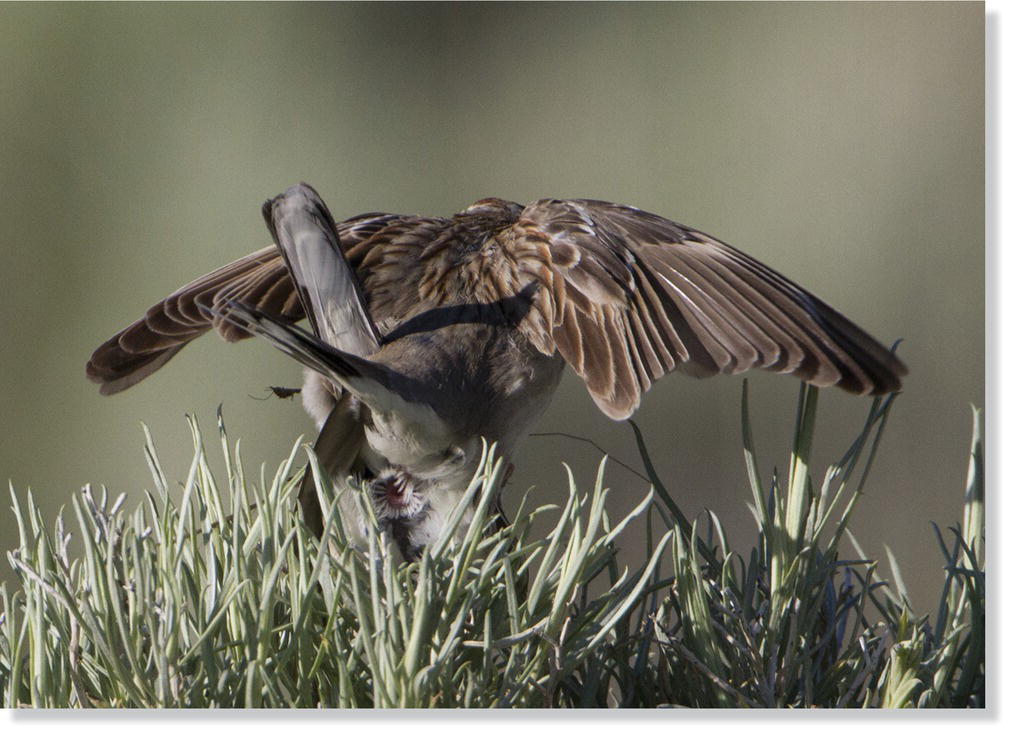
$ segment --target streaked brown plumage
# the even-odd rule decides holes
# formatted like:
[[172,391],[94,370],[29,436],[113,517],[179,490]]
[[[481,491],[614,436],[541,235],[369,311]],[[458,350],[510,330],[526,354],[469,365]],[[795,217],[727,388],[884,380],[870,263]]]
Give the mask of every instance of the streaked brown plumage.
[[[544,402],[555,388],[562,359],[582,378],[598,407],[613,420],[629,417],[653,382],[676,368],[699,377],[761,368],[791,374],[819,386],[836,385],[860,395],[898,391],[906,368],[892,353],[843,316],[789,280],[740,251],[701,232],[637,209],[600,201],[542,199],[525,207],[498,199],[483,199],[451,218],[366,214],[335,224],[311,188],[300,185],[265,205],[265,215],[279,246],[263,249],[184,286],[94,351],[86,373],[107,395],[126,389],[158,369],[190,341],[213,327],[229,342],[260,332],[317,372],[309,372],[304,398],[321,427],[337,404],[346,416],[342,435],[364,429],[369,443],[371,421],[380,411],[350,379],[372,380],[408,404],[427,404],[467,456],[461,475],[472,469],[474,458],[462,439],[469,432],[499,441],[507,452],[545,405],[522,405],[521,400]],[[309,260],[296,242],[326,230],[341,246],[316,244]],[[376,476],[387,465],[412,470],[385,453],[368,457],[366,472]],[[307,315],[321,349],[287,327]],[[348,273],[335,284],[315,282],[321,270]],[[345,470],[362,470],[363,456],[345,456]],[[333,299],[349,312],[330,312]],[[476,400],[494,404],[476,412]]]

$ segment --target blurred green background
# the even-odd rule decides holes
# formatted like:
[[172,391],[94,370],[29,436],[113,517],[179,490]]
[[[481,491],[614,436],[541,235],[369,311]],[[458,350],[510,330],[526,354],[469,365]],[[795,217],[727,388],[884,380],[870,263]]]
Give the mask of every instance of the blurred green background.
[[[21,491],[30,486],[51,515],[86,481],[137,496],[150,485],[139,422],[150,425],[169,478],[184,480],[192,449],[183,414],[195,412],[211,439],[218,403],[249,464],[275,467],[310,424],[297,401],[259,400],[266,385],[299,385],[300,369],[262,342],[230,346],[214,337],[200,339],[155,376],[123,394],[105,399],[83,375],[90,350],[181,283],[270,242],[258,211],[261,201],[302,179],[317,187],[337,218],[374,210],[449,215],[478,198],[596,197],[635,205],[702,229],[749,252],[808,287],[887,343],[902,337],[901,354],[911,369],[854,526],[867,552],[881,559],[888,538],[920,610],[933,611],[942,565],[929,524],[958,522],[973,404],[984,400],[984,3],[901,3],[445,4],[0,5],[0,205],[4,331],[0,385],[6,425],[0,445],[0,475]],[[674,374],[653,387],[639,413],[661,475],[688,513],[716,509],[739,546],[752,537],[738,425],[741,378],[692,379]],[[631,430],[600,415],[577,379],[569,374],[538,429],[578,433],[639,467]],[[564,459],[589,480],[599,457],[594,449],[562,437],[530,438],[512,481],[512,499],[536,482],[546,500],[561,496]],[[784,467],[798,383],[789,378],[757,373],[751,382],[762,468]],[[826,390],[821,398],[819,469],[838,455],[860,425],[868,405],[864,399]],[[632,507],[645,489],[631,473],[612,467],[613,515]],[[15,542],[13,517],[0,511],[4,550]]]

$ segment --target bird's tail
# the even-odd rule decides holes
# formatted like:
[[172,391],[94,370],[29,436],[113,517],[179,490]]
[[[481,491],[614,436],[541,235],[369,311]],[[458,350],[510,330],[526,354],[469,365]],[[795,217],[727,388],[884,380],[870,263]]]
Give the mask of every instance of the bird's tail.
[[437,419],[431,406],[419,396],[427,394],[409,378],[381,363],[340,350],[326,343],[320,338],[269,313],[264,312],[238,301],[227,301],[216,314],[251,334],[265,338],[284,353],[335,382],[350,392],[372,410],[393,411],[417,422],[429,423]]
[[327,344],[353,355],[368,356],[379,348],[382,339],[370,316],[361,287],[355,274],[342,252],[335,223],[328,209],[314,189],[301,182],[263,204],[263,215],[276,244],[284,258],[314,333]]
[[252,335],[263,337],[284,353],[356,393],[361,391],[353,387],[352,383],[360,384],[365,380],[376,382],[386,387],[394,373],[384,366],[336,348],[325,342],[322,338],[271,314],[249,306],[239,301],[230,300],[225,302],[219,310],[211,310],[211,314],[227,320]]

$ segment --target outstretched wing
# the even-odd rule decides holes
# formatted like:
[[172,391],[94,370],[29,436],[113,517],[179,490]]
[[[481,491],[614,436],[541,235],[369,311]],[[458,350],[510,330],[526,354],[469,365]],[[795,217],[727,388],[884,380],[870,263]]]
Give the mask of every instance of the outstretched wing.
[[[546,291],[552,299],[551,343],[585,382],[597,405],[613,419],[625,419],[638,407],[642,395],[660,376],[677,369],[699,376],[735,374],[755,367],[794,375],[817,386],[836,385],[856,394],[879,394],[899,390],[906,367],[885,347],[828,305],[788,279],[744,253],[701,232],[638,209],[600,201],[546,199],[527,206],[514,226],[500,236],[508,247],[526,251],[547,246],[552,284]],[[530,340],[544,351],[545,333],[528,333]],[[544,329],[543,322],[531,319],[526,328]]]
[[[284,261],[277,248],[272,246],[253,253],[189,283],[149,308],[144,316],[112,337],[96,349],[86,366],[86,374],[91,381],[98,383],[102,394],[113,394],[132,386],[160,368],[188,343],[214,327],[228,342],[250,337],[248,333],[225,318],[228,302],[235,301],[294,322],[303,318],[305,313]],[[378,232],[407,218],[389,214],[372,213],[362,215],[337,224],[341,247],[347,252]]]

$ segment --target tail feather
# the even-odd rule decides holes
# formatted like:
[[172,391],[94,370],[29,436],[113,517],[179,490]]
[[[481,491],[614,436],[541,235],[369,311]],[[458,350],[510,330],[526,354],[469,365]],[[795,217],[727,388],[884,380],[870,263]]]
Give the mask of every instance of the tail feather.
[[393,411],[419,422],[436,424],[441,423],[432,408],[423,398],[428,393],[412,380],[382,364],[335,348],[316,336],[275,316],[237,301],[228,301],[212,314],[225,319],[251,334],[263,337],[284,353],[340,385],[372,409],[385,412]]
[[315,334],[328,344],[351,354],[365,356],[374,353],[381,345],[381,337],[369,314],[363,292],[356,276],[341,250],[337,229],[329,210],[312,187],[302,182],[264,203],[263,210],[264,218],[295,282],[297,291]]
[[252,335],[263,337],[288,356],[347,387],[349,380],[363,378],[386,382],[389,370],[382,366],[336,348],[327,343],[319,337],[270,314],[237,301],[227,301],[220,310],[209,309],[212,315],[228,321]]

